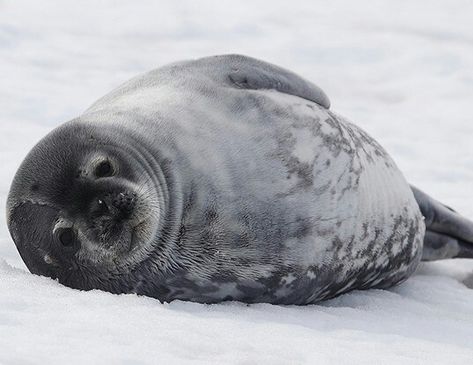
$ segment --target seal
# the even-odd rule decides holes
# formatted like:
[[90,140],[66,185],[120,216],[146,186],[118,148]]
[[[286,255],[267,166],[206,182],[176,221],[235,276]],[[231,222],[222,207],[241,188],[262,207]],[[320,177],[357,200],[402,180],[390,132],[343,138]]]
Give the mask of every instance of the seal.
[[[79,117],[58,127],[38,143],[26,157],[15,176],[7,202],[7,220],[12,237],[26,265],[32,273],[51,277],[68,286],[82,290],[99,289],[115,293],[135,293],[169,301],[177,299],[206,303],[235,300],[251,303],[310,304],[355,289],[388,288],[405,280],[414,272],[427,246],[426,259],[453,257],[471,257],[473,237],[472,223],[408,184],[386,151],[364,131],[330,110],[330,100],[320,88],[291,72],[271,64],[240,55],[224,55],[171,64],[131,80],[100,99]],[[425,224],[430,241],[424,244]]]

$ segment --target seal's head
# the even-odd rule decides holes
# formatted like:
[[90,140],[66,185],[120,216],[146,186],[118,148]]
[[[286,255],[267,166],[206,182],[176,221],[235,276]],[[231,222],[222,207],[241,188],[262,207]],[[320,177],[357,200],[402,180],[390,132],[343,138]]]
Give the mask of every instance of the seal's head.
[[107,128],[101,125],[81,123],[72,121],[54,130],[35,146],[21,165],[14,179],[7,202],[7,219],[10,232],[22,258],[31,272],[58,279],[62,284],[81,289],[98,288],[114,292],[127,290],[124,280],[138,263],[146,257],[153,247],[159,223],[161,207],[159,201],[160,192],[150,163],[133,143],[123,143],[124,138],[119,138],[120,131]]

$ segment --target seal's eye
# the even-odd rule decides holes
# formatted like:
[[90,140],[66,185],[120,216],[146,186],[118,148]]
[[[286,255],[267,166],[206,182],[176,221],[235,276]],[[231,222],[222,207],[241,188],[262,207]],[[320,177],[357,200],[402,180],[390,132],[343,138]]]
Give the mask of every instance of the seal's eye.
[[58,239],[62,246],[67,247],[72,247],[74,244],[75,240],[75,236],[74,231],[70,228],[61,228],[57,230],[56,234]]
[[107,160],[100,162],[97,166],[95,170],[95,173],[96,177],[108,177],[113,175],[114,174],[114,170],[112,164]]

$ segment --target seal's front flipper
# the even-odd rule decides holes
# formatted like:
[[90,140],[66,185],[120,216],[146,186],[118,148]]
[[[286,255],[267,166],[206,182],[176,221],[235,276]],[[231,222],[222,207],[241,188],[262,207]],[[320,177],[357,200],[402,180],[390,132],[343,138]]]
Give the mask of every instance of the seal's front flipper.
[[235,86],[242,89],[259,90],[263,89],[270,90],[275,90],[279,92],[300,97],[316,103],[323,107],[328,109],[331,105],[328,97],[320,87],[290,71],[275,65],[249,57],[241,55],[221,55],[200,60],[212,63],[217,63],[219,67],[212,68],[213,72],[219,69],[227,73],[229,81]]
[[473,258],[473,222],[462,216],[450,208],[437,201],[415,187],[411,186],[413,193],[422,213],[425,218],[426,232],[424,242],[423,260],[427,261],[451,258]]

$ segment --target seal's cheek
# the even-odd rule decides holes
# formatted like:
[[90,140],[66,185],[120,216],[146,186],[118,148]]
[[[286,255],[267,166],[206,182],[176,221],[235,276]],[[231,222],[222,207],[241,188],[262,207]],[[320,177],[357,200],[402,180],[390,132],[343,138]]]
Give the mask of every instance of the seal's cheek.
[[48,206],[25,202],[18,206],[12,211],[9,223],[9,229],[13,239],[22,258],[29,270],[35,274],[56,278],[57,264],[54,258],[57,254],[54,247],[53,230],[52,228],[59,215],[58,210]]

